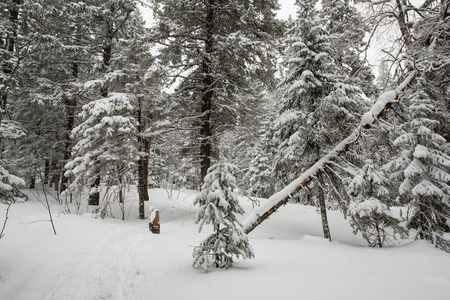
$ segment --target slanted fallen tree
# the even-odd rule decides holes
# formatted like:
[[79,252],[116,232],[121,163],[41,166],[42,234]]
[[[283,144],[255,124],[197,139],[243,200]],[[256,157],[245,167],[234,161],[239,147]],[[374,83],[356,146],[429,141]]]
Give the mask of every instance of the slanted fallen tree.
[[398,101],[398,97],[415,78],[418,73],[414,71],[394,90],[383,93],[376,101],[370,110],[363,115],[360,123],[356,129],[348,136],[334,147],[331,151],[319,160],[296,179],[280,191],[271,196],[266,202],[249,215],[243,223],[244,231],[247,234],[254,230],[254,229],[282,206],[285,205],[292,196],[308,185],[311,180],[322,171],[327,163],[344,151],[350,145],[356,142],[362,130],[371,126],[391,104]]

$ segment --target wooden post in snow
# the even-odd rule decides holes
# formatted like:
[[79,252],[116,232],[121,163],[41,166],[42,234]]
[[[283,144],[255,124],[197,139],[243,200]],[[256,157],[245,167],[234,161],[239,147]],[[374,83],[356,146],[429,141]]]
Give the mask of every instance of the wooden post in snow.
[[149,219],[150,221],[149,225],[149,229],[152,233],[157,234],[161,233],[160,232],[160,228],[159,219],[160,219],[159,214],[159,210],[156,209],[152,207],[150,207],[150,215]]

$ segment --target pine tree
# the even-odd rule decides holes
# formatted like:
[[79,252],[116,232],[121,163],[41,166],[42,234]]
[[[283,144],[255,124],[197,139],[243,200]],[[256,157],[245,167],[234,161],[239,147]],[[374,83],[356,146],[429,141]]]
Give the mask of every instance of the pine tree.
[[278,169],[289,174],[288,181],[313,163],[323,154],[325,149],[331,146],[352,129],[357,120],[357,115],[363,105],[358,96],[359,89],[339,81],[335,74],[339,69],[332,61],[329,34],[324,30],[323,20],[318,18],[315,8],[317,1],[306,0],[308,1],[297,1],[299,8],[298,18],[288,31],[285,41],[287,45],[285,64],[288,69],[287,73],[280,86],[283,96],[283,101],[281,105],[280,115],[275,124],[275,137],[279,144]]
[[211,159],[218,156],[219,135],[238,124],[252,119],[252,107],[246,102],[255,94],[253,83],[262,81],[268,83],[273,81],[274,65],[275,59],[271,42],[281,30],[281,24],[274,18],[277,5],[274,1],[268,0],[251,1],[243,0],[223,1],[211,0],[203,1],[157,0],[155,7],[155,16],[158,20],[157,33],[162,44],[166,46],[161,49],[161,58],[172,66],[174,78],[180,80],[176,90],[180,105],[183,109],[182,114],[177,118],[181,128],[190,128],[193,134],[189,149],[196,162],[200,161],[200,182],[204,178],[211,163]]
[[348,213],[351,217],[350,223],[354,230],[354,234],[361,230],[362,235],[367,241],[370,247],[382,247],[389,242],[388,236],[391,235],[389,231],[386,231],[386,228],[391,228],[394,234],[406,234],[408,231],[399,225],[400,220],[393,216],[385,204],[381,203],[379,199],[371,197],[360,202],[354,202],[350,204]]
[[427,94],[419,87],[416,92],[411,95],[411,120],[404,125],[406,133],[395,139],[395,144],[402,147],[402,151],[395,162],[391,164],[400,170],[393,175],[402,178],[402,182],[399,188],[399,194],[412,200],[409,204],[411,214],[406,227],[417,229],[420,236],[433,242],[435,233],[440,234],[449,230],[450,212],[450,188],[449,184],[450,178],[450,157],[441,150],[446,141],[436,130],[440,126],[435,115],[437,110]]
[[244,178],[246,189],[249,193],[250,196],[254,196],[267,198],[275,192],[275,176],[273,176],[273,160],[275,153],[275,147],[273,141],[273,119],[269,115],[269,119],[262,122],[261,128],[259,133],[259,137],[254,150],[253,158],[250,163],[249,168]]
[[332,50],[331,53],[336,64],[339,68],[339,76],[341,81],[351,85],[357,86],[369,97],[374,97],[377,93],[377,89],[373,83],[375,77],[364,58],[363,51],[367,50],[367,45],[365,41],[365,35],[369,32],[370,28],[356,8],[350,5],[349,0],[341,0],[337,1],[331,0],[322,0],[322,7],[320,15],[326,20],[326,26],[325,28],[331,37],[330,44]]
[[73,148],[72,160],[67,163],[65,175],[73,180],[66,191],[70,193],[80,193],[86,185],[91,186],[89,193],[100,194],[99,184],[93,185],[99,176],[106,178],[107,187],[118,186],[117,193],[119,200],[123,204],[123,197],[124,187],[128,183],[138,157],[135,140],[136,134],[136,122],[133,116],[134,108],[131,104],[132,95],[121,93],[111,93],[109,97],[93,101],[83,106],[81,115],[83,122],[72,130],[73,138],[80,138]]
[[110,70],[106,77],[113,77],[110,73],[120,74],[120,76],[109,83],[111,91],[123,91],[133,95],[132,100],[132,104],[136,110],[134,116],[137,122],[137,147],[139,151],[139,159],[137,163],[138,190],[139,196],[139,217],[144,220],[145,216],[144,201],[149,201],[148,188],[148,176],[151,145],[155,140],[155,132],[159,130],[157,123],[166,117],[167,100],[161,94],[165,72],[164,68],[158,63],[155,57],[151,52],[153,45],[150,41],[151,40],[150,31],[144,27],[144,22],[136,9],[122,26],[122,31],[115,43],[114,48],[115,52],[111,61]]
[[[319,18],[315,0],[296,1],[299,8],[297,18],[289,28],[285,42],[287,46],[285,62],[287,73],[280,85],[280,90],[283,96],[280,113],[275,125],[275,136],[278,146],[278,152],[276,158],[276,170],[283,181],[289,182],[313,164],[333,146],[351,131],[359,119],[357,117],[364,104],[359,96],[361,92],[359,88],[347,84],[339,77],[339,66],[334,63],[330,45],[331,37],[325,29],[324,19]],[[326,208],[323,189],[328,187],[322,179],[317,180],[314,188],[319,190],[317,200],[321,211],[325,238],[330,238],[326,214]]]
[[194,258],[193,268],[208,270],[213,267],[229,269],[233,263],[233,254],[237,257],[250,258],[254,256],[253,250],[249,244],[247,236],[243,231],[242,226],[236,218],[236,214],[243,214],[244,212],[239,204],[239,200],[235,191],[237,187],[235,179],[232,173],[237,170],[237,167],[228,163],[219,163],[214,165],[209,169],[200,193],[195,200],[193,204],[198,204],[200,208],[196,216],[196,223],[199,224],[199,231],[201,231],[204,224],[212,224],[214,231],[213,236],[201,242],[200,246],[196,247],[193,254]]

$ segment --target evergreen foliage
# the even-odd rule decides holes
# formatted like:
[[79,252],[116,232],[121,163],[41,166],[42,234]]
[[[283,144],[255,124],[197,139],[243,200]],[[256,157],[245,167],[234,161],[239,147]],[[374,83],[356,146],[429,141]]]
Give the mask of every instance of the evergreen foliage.
[[200,164],[200,182],[204,178],[213,158],[217,158],[219,153],[220,135],[238,125],[243,126],[254,118],[254,107],[252,102],[257,92],[256,88],[262,83],[268,84],[272,83],[275,70],[274,39],[281,31],[281,23],[274,18],[274,11],[277,7],[276,2],[271,0],[253,1],[235,0],[226,2],[213,0],[201,1],[157,0],[155,6],[154,14],[157,19],[156,36],[164,46],[161,50],[161,59],[173,66],[174,80],[178,80],[176,91],[178,104],[181,110],[175,122],[180,123],[179,127],[190,129],[192,135],[185,152],[193,157],[193,161]]
[[249,196],[255,196],[265,198],[267,198],[275,192],[275,183],[276,179],[273,173],[273,160],[275,153],[275,148],[273,138],[272,117],[267,120],[262,122],[258,140],[253,150],[252,160],[250,162],[249,169],[244,178],[245,183]]
[[365,41],[366,34],[371,30],[361,15],[355,7],[351,6],[348,0],[341,0],[337,1],[331,0],[321,0],[322,8],[320,14],[326,21],[325,27],[331,38],[330,42],[331,54],[335,63],[339,68],[339,74],[335,74],[339,77],[339,80],[348,84],[359,87],[365,95],[372,98],[377,95],[377,89],[374,85],[374,76],[362,51],[367,50],[367,45]]
[[210,167],[201,191],[193,203],[200,206],[196,216],[196,223],[199,224],[199,231],[201,231],[204,224],[212,224],[214,231],[213,236],[201,242],[200,246],[196,247],[193,253],[194,259],[193,268],[208,270],[213,267],[229,269],[233,263],[233,256],[247,258],[251,258],[255,255],[248,241],[247,235],[243,231],[242,226],[235,216],[244,212],[240,206],[238,196],[235,192],[237,188],[235,179],[232,173],[236,171],[237,167],[228,163],[219,163]]
[[389,242],[388,236],[392,234],[385,229],[389,228],[392,229],[393,233],[403,235],[407,233],[407,230],[399,225],[400,220],[393,216],[386,205],[380,202],[378,199],[372,197],[359,202],[354,202],[350,204],[348,213],[351,217],[350,223],[353,228],[355,234],[359,231],[361,231],[362,235],[367,241],[370,247],[382,247]]
[[324,21],[318,17],[318,13],[315,8],[317,1],[296,1],[299,6],[298,19],[294,21],[287,33],[285,41],[287,45],[285,64],[288,70],[280,85],[283,95],[283,101],[281,105],[280,115],[275,124],[275,137],[278,143],[277,170],[288,175],[287,182],[318,160],[328,148],[337,142],[351,130],[357,121],[358,114],[364,105],[358,97],[359,89],[340,81],[338,76],[339,68],[334,62],[331,54],[330,41],[330,36],[324,27]]
[[[138,154],[134,139],[136,135],[136,122],[132,115],[134,109],[130,102],[131,95],[125,94],[111,94],[109,97],[93,101],[83,106],[82,111],[80,115],[83,120],[81,124],[74,128],[72,134],[74,138],[81,138],[73,148],[73,159],[65,166],[68,171],[64,174],[72,179],[72,181],[68,188],[68,192],[81,192],[86,185],[93,185],[99,173],[107,178],[108,186],[116,185],[121,186],[125,184],[133,169],[137,160]],[[90,193],[99,192],[95,189],[91,189]]]
[[449,230],[450,210],[450,188],[448,184],[450,180],[450,157],[442,151],[446,141],[436,130],[440,125],[435,116],[436,109],[433,103],[425,92],[419,88],[411,97],[411,120],[405,124],[405,133],[395,140],[395,144],[403,148],[397,159],[391,164],[399,170],[394,176],[399,176],[402,180],[399,190],[400,195],[412,200],[409,204],[411,211],[407,226],[418,230],[421,236],[433,241],[433,233],[441,234]]
[[360,231],[371,247],[382,247],[389,242],[388,236],[390,235],[385,229],[390,228],[394,234],[406,235],[406,230],[399,225],[400,220],[394,217],[389,210],[387,204],[390,204],[388,185],[389,185],[389,179],[372,160],[367,160],[365,165],[358,172],[351,181],[348,186],[348,191],[352,198],[348,209],[348,213],[351,218],[350,223],[354,230],[354,234]]

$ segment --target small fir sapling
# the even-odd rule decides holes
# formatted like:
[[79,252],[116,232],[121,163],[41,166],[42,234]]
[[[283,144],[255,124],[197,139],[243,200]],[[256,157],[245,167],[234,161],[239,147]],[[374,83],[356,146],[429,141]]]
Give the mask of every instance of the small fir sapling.
[[236,214],[243,214],[244,212],[239,203],[238,196],[235,192],[236,188],[236,181],[232,173],[237,170],[237,167],[228,163],[218,163],[209,168],[207,176],[199,194],[194,201],[194,204],[201,206],[196,216],[196,224],[199,224],[199,231],[201,231],[204,224],[212,224],[214,229],[214,234],[201,242],[199,246],[194,249],[193,254],[194,260],[193,267],[197,269],[202,269],[207,270],[214,267],[227,269],[231,267],[233,263],[233,254],[237,257],[250,258],[254,256],[253,250],[250,245],[247,236],[244,232],[242,226],[236,218]]
[[350,223],[353,229],[355,234],[359,231],[361,231],[362,235],[367,241],[370,247],[383,247],[388,241],[387,237],[391,234],[385,229],[391,228],[394,234],[398,234],[402,235],[407,234],[407,230],[399,225],[400,220],[393,216],[391,212],[388,209],[387,205],[381,203],[379,199],[372,197],[361,202],[353,202],[350,204],[348,212],[351,217]]

